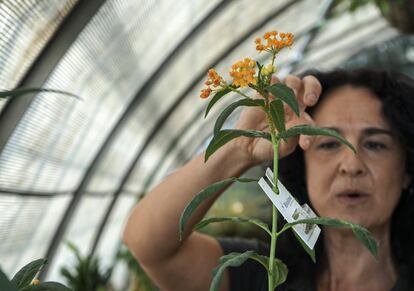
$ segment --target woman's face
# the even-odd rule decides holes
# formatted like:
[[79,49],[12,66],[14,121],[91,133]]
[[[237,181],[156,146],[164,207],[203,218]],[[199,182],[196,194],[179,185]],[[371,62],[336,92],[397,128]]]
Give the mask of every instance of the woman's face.
[[369,89],[346,86],[342,86],[331,92],[318,106],[312,116],[317,126],[335,129],[351,143],[357,151],[356,155],[347,147],[333,138],[324,136],[317,136],[311,147],[304,153],[307,185],[310,200],[317,213],[322,216],[344,219],[360,224],[368,228],[383,226],[390,221],[391,216],[399,200],[402,189],[408,186],[410,179],[405,170],[405,155],[402,146],[394,135],[387,121],[381,112],[382,103]]

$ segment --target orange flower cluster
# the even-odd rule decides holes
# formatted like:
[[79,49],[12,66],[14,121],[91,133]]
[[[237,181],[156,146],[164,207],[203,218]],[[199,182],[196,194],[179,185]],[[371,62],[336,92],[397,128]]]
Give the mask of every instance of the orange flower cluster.
[[207,88],[201,90],[200,97],[200,98],[204,99],[209,97],[213,90],[211,87],[215,88],[216,90],[217,88],[221,89],[228,85],[220,75],[219,76],[215,69],[210,69],[208,72],[208,78],[206,82],[203,84],[207,85]]
[[256,77],[254,76],[256,72],[256,62],[253,60],[249,58],[245,58],[245,59],[236,63],[232,65],[232,69],[230,73],[230,75],[233,79],[233,83],[235,86],[244,87],[248,86],[250,84],[256,84],[257,82]]
[[256,50],[260,52],[265,51],[271,52],[274,53],[279,51],[283,48],[286,47],[290,47],[293,43],[293,34],[291,33],[286,33],[274,31],[270,31],[272,32],[267,32],[263,35],[263,39],[267,42],[264,45],[261,38],[257,38],[255,41],[256,45]]

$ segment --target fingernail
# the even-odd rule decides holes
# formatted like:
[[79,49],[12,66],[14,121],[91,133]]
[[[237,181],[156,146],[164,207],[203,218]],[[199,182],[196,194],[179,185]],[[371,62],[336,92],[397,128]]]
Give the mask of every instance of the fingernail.
[[315,104],[317,100],[317,98],[315,94],[311,93],[307,95],[306,98],[308,100],[309,104]]
[[313,143],[315,139],[315,136],[310,137],[308,138],[309,146],[310,147]]
[[304,150],[307,150],[308,149],[310,145],[310,141],[309,138],[306,138],[303,142],[303,146]]

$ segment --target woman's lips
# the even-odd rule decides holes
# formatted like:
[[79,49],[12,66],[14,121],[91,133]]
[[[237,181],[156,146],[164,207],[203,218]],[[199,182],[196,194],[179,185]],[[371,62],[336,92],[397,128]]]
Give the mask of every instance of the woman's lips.
[[369,195],[367,193],[359,191],[343,191],[335,196],[339,199],[340,202],[349,205],[357,205],[363,203],[367,200],[369,199]]

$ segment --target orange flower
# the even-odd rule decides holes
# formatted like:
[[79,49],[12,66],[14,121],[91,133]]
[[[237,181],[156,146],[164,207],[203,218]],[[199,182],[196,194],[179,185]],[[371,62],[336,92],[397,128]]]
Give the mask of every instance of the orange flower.
[[232,65],[232,69],[230,73],[230,75],[233,79],[233,83],[235,86],[244,87],[248,86],[250,84],[256,84],[257,81],[255,76],[254,76],[256,72],[256,62],[253,60],[249,58],[245,58],[244,60],[237,62],[236,63]]
[[203,83],[207,86],[206,88],[201,90],[200,97],[200,98],[204,99],[209,97],[213,91],[212,87],[215,89],[214,91],[219,91],[225,88],[227,85],[223,78],[219,75],[218,74],[215,69],[210,69],[208,72],[208,79]]
[[267,51],[273,54],[275,54],[285,47],[290,47],[293,43],[293,34],[291,33],[286,33],[274,31],[269,31],[271,32],[265,32],[263,36],[264,41],[265,40],[266,44],[262,44],[262,40],[260,38],[256,38],[255,42],[256,44],[256,50],[260,52],[265,51]]
[[256,38],[255,42],[256,44],[256,50],[260,52],[261,51],[265,50],[266,48],[267,47],[263,45],[260,38]]
[[204,99],[209,97],[211,93],[211,89],[209,86],[208,88],[201,90],[200,98]]

